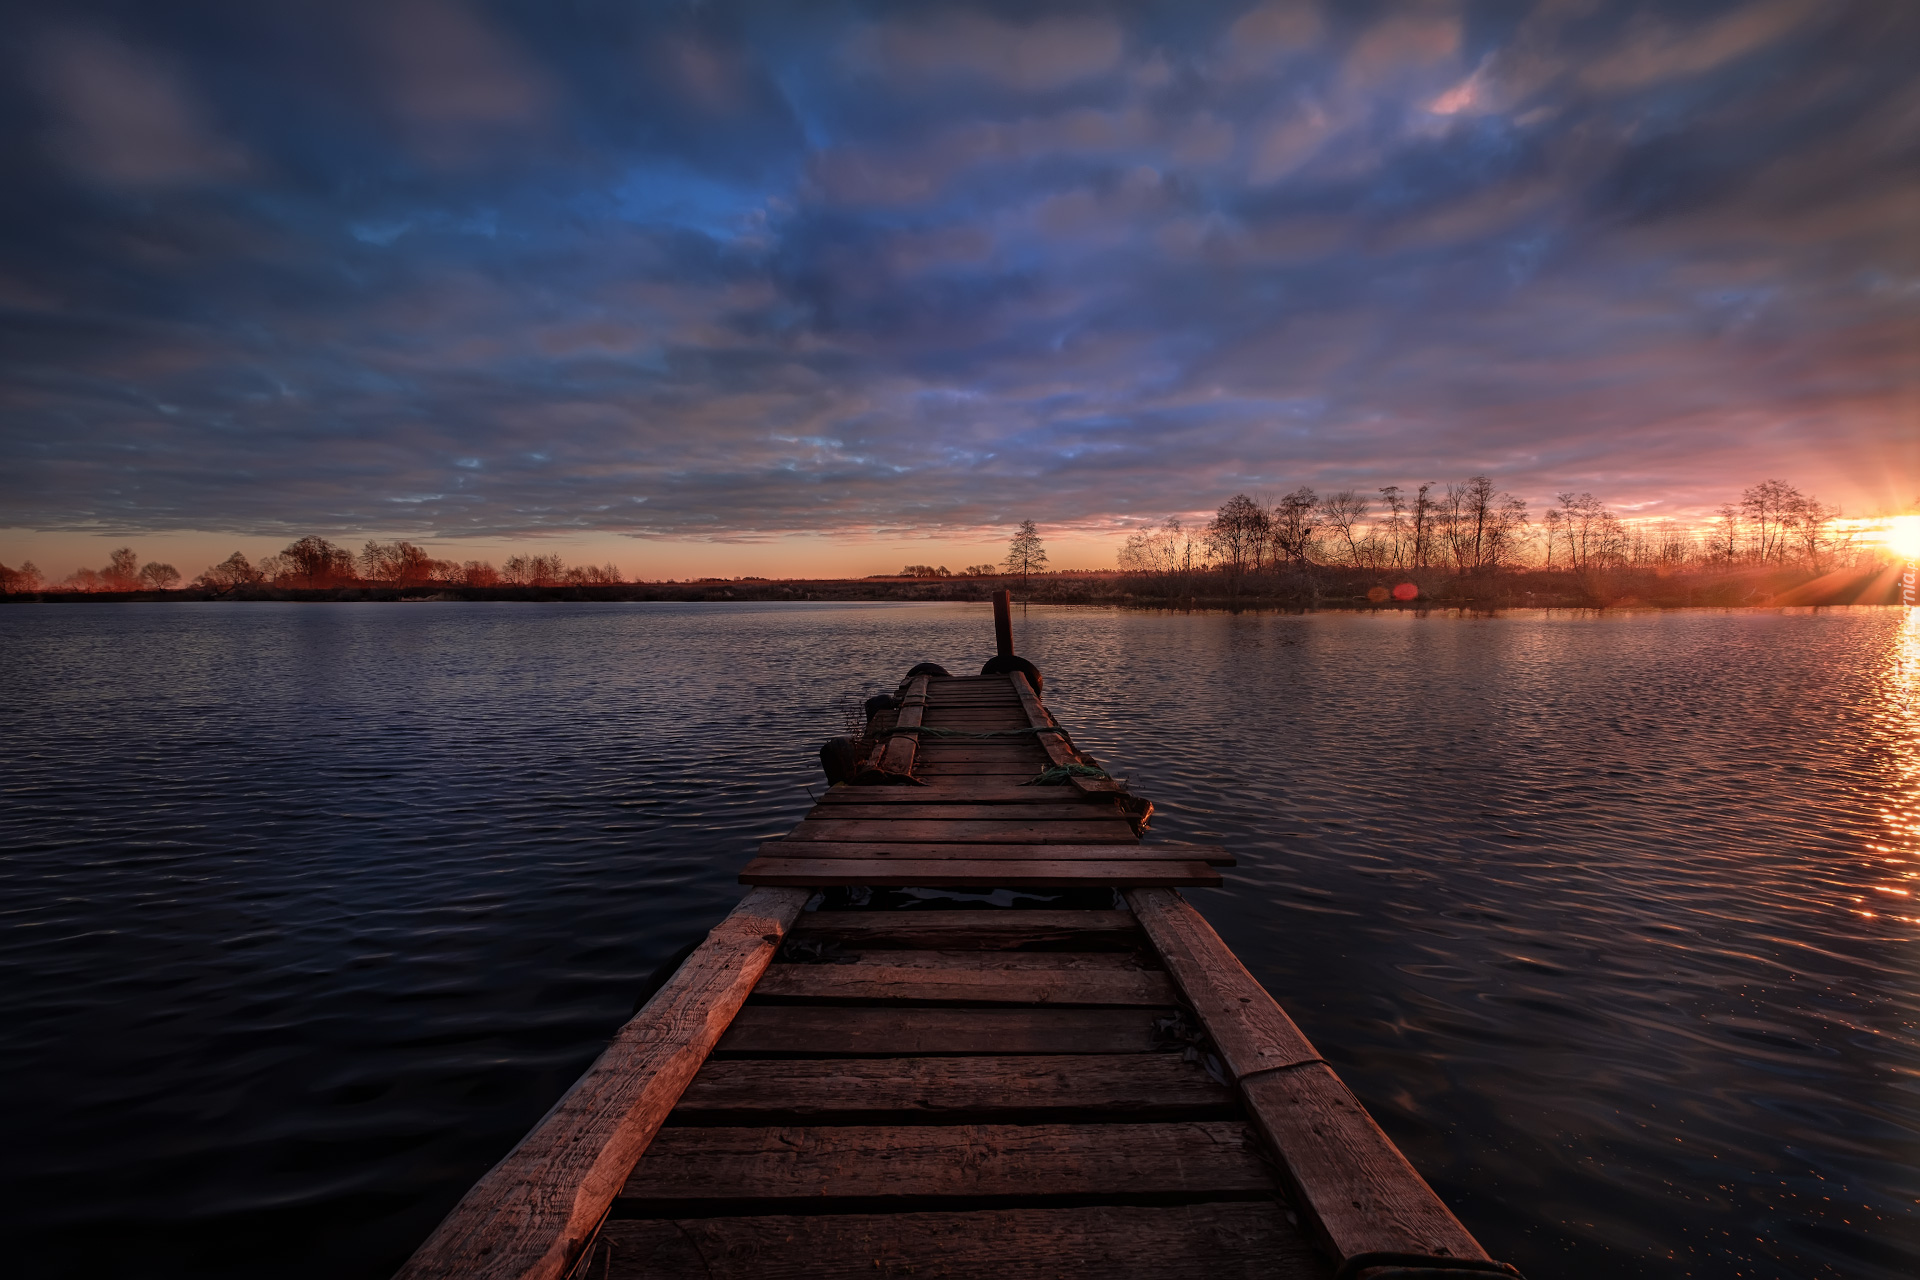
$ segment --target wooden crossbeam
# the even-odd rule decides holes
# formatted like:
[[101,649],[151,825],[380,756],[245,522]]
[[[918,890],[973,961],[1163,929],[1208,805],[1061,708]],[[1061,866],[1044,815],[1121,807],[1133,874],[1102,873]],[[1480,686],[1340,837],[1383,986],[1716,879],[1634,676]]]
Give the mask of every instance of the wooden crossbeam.
[[1223,882],[1218,872],[1203,862],[1140,859],[1105,861],[1053,859],[998,860],[873,858],[843,859],[763,856],[752,861],[739,877],[742,884],[814,887],[844,886],[958,888],[1068,888],[1084,885],[1107,885],[1115,887],[1176,886],[1217,887]]
[[911,861],[936,861],[940,860],[1029,862],[1035,860],[1124,862],[1147,861],[1198,862],[1218,866],[1235,866],[1234,857],[1218,846],[1187,844],[1088,843],[1040,846],[1024,843],[954,843],[873,841],[815,842],[780,840],[761,843],[758,850],[762,858]]

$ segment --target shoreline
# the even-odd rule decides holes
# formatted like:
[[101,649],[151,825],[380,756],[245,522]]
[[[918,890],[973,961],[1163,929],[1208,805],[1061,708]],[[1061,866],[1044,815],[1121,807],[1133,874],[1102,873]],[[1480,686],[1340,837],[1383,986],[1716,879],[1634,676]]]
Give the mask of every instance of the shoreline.
[[[1217,574],[1193,575],[1184,581],[1115,574],[1046,575],[1021,591],[1022,603],[1191,611],[1393,610],[1556,608],[1593,609],[1747,608],[1900,604],[1900,566],[1883,565],[1818,574],[1808,570],[1750,570],[1709,573],[1518,571],[1464,578],[1429,570],[1406,572],[1356,571],[1313,566],[1230,583]],[[199,588],[118,592],[46,591],[0,595],[3,604],[178,603],[221,601],[332,603],[531,602],[553,603],[902,602],[987,602],[998,588],[1012,585],[1007,578],[947,579],[870,578],[866,579],[748,580],[580,585],[473,587],[453,584],[361,585],[320,588],[247,587],[220,592]],[[1419,588],[1412,600],[1379,599],[1404,582]]]

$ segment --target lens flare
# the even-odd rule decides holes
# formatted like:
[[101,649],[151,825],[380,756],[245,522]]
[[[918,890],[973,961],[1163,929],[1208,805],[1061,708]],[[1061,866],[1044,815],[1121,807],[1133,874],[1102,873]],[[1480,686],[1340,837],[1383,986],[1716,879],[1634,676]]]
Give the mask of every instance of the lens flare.
[[1909,561],[1920,560],[1920,515],[1907,515],[1891,518],[1883,535],[1884,544],[1897,555]]

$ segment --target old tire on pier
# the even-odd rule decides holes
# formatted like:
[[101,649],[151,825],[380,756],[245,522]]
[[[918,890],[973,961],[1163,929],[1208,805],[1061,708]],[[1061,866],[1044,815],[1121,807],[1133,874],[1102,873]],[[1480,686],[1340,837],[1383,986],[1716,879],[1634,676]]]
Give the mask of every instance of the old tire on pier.
[[861,761],[854,741],[846,737],[835,737],[824,743],[819,752],[820,761],[830,786],[853,782],[860,772]]
[[995,656],[983,665],[980,675],[991,675],[1005,674],[1017,671],[1024,674],[1036,694],[1041,694],[1043,687],[1043,678],[1037,667],[1025,659],[1013,655]]

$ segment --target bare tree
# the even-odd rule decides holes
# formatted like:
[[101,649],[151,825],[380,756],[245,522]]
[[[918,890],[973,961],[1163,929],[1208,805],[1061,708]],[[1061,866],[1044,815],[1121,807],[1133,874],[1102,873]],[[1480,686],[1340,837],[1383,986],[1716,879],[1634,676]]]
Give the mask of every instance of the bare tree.
[[286,579],[282,584],[310,588],[326,588],[354,581],[354,560],[351,553],[321,537],[309,535],[289,545],[275,558],[283,561],[286,567],[284,572],[274,574],[275,580]]
[[1406,566],[1411,544],[1411,526],[1407,516],[1407,506],[1400,485],[1389,485],[1380,488],[1379,492],[1387,510],[1387,518],[1376,525],[1371,536],[1379,538],[1384,566],[1397,569]]
[[566,568],[562,557],[555,555],[512,556],[502,565],[502,576],[507,583],[515,585],[549,586],[560,585],[565,581]]
[[1512,559],[1527,521],[1525,503],[1508,493],[1496,493],[1490,476],[1479,475],[1458,486],[1450,485],[1439,511],[1442,540],[1459,573],[1491,571]]
[[99,574],[102,588],[111,591],[127,591],[136,589],[140,586],[138,558],[130,547],[123,547],[111,552],[107,566]]
[[1722,560],[1730,564],[1738,556],[1741,537],[1741,511],[1731,503],[1719,508],[1715,522],[1709,528],[1707,535],[1709,555],[1712,559]]
[[170,590],[180,582],[182,575],[173,565],[157,562],[149,562],[139,571],[139,578],[142,584],[153,590]]
[[1345,548],[1349,563],[1357,567],[1362,566],[1364,558],[1354,530],[1365,523],[1370,513],[1369,503],[1353,490],[1342,490],[1329,495],[1320,502],[1320,513],[1325,525]]
[[1283,556],[1298,567],[1308,563],[1315,548],[1319,532],[1319,501],[1313,489],[1303,486],[1281,497],[1272,510],[1271,537],[1279,556]]
[[1556,496],[1560,506],[1549,514],[1559,517],[1549,522],[1549,539],[1557,532],[1565,547],[1567,566],[1578,572],[1612,565],[1625,558],[1627,542],[1621,521],[1589,492],[1564,492]]
[[1436,549],[1436,528],[1439,503],[1428,495],[1434,487],[1434,481],[1419,485],[1412,507],[1411,529],[1412,533],[1411,568],[1427,568],[1432,564]]
[[9,593],[29,593],[39,591],[45,583],[41,573],[31,561],[26,561],[17,569],[9,569],[0,564],[0,592]]
[[385,543],[369,540],[358,557],[363,576],[368,579],[400,586],[423,585],[439,578],[438,564],[426,550],[410,542],[401,540]]
[[1271,521],[1264,508],[1245,494],[1236,494],[1220,507],[1205,531],[1206,543],[1217,555],[1216,561],[1227,574],[1231,585],[1237,589],[1240,578],[1248,571],[1257,569],[1270,533]]
[[1783,562],[1789,546],[1789,535],[1798,512],[1807,499],[1795,487],[1777,479],[1768,479],[1745,490],[1740,505],[1744,523],[1750,535],[1750,545],[1754,558],[1763,563],[1770,561]]
[[1826,507],[1812,496],[1796,492],[1790,504],[1787,519],[1789,530],[1800,554],[1804,555],[1809,567],[1817,571],[1821,568],[1823,552],[1829,550],[1829,529],[1840,513],[1839,509]]
[[611,562],[601,566],[580,566],[566,569],[562,579],[567,585],[617,585],[624,581],[619,571]]
[[1042,569],[1048,560],[1034,521],[1029,519],[1021,522],[1009,545],[1009,552],[1005,565],[1009,573],[1016,573],[1021,576],[1023,591],[1029,586],[1031,573]]
[[261,581],[262,573],[253,566],[242,552],[236,551],[224,561],[205,570],[197,581],[197,585],[216,590],[228,590],[240,585],[252,585]]
[[1163,588],[1171,594],[1177,594],[1184,589],[1185,581],[1194,569],[1194,537],[1177,516],[1170,516],[1159,529],[1139,531],[1129,536],[1119,554],[1119,565],[1123,570],[1159,578]]

